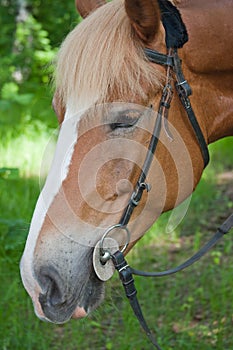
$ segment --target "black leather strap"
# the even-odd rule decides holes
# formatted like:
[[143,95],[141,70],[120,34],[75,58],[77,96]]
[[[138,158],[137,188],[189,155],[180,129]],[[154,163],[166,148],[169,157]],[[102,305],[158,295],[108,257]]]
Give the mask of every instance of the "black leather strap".
[[181,65],[181,61],[179,57],[176,49],[173,49],[173,55],[166,55],[150,49],[146,48],[144,51],[147,57],[151,62],[162,65],[170,67],[174,70],[176,80],[175,84],[178,95],[183,106],[187,114],[189,121],[191,124],[198,142],[202,155],[204,163],[204,167],[208,166],[209,160],[209,153],[208,149],[207,144],[194,112],[192,108],[191,103],[189,97],[192,93],[192,89],[184,77]]
[[124,257],[123,253],[119,251],[111,255],[112,260],[115,267],[118,272],[123,285],[125,290],[126,295],[129,300],[131,306],[141,326],[144,330],[153,345],[157,350],[161,350],[160,346],[158,345],[157,341],[151,332],[146,322],[144,317],[139,303],[137,297],[137,291],[134,283],[133,274],[145,277],[161,277],[169,275],[174,274],[186,268],[191,265],[197,261],[207,253],[219,240],[232,229],[233,225],[233,214],[231,214],[226,220],[218,229],[216,233],[210,241],[205,244],[200,250],[184,263],[175,268],[160,272],[146,272],[134,269],[130,267]]
[[134,280],[131,271],[131,269],[127,263],[122,252],[118,251],[112,255],[112,260],[116,269],[118,272],[123,285],[127,297],[133,310],[135,315],[139,321],[141,326],[147,335],[149,339],[154,346],[157,350],[161,350],[161,349],[152,333],[151,332],[145,320],[139,303],[137,297],[137,291],[134,284]]
[[[149,59],[150,60],[156,63],[171,67],[175,74],[176,80],[175,86],[182,104],[187,114],[189,121],[191,124],[200,147],[204,163],[204,167],[206,167],[209,161],[209,154],[207,145],[201,129],[199,125],[189,99],[189,96],[193,93],[188,83],[184,77],[181,66],[181,62],[176,49],[169,50],[173,55],[165,55],[153,50],[146,48],[145,52]],[[122,226],[126,226],[130,219],[135,208],[139,203],[145,188],[148,192],[149,187],[145,182],[157,147],[162,125],[162,120],[170,107],[170,100],[167,104],[167,92],[171,89],[170,84],[170,78],[167,78],[168,80],[163,92],[159,105],[159,109],[147,154],[140,175],[133,193],[132,194],[128,204],[119,222]]]
[[150,61],[157,64],[167,66],[174,67],[174,62],[173,57],[165,54],[160,53],[157,51],[147,48],[146,49],[145,47],[144,52],[146,56],[149,60]]
[[142,195],[145,190],[150,191],[150,186],[145,182],[157,147],[162,124],[162,109],[167,107],[162,106],[163,96],[165,95],[162,95],[160,106],[151,138],[146,157],[140,175],[133,193],[119,223],[123,226],[127,225],[135,208],[139,203],[141,199]]
[[192,108],[191,103],[189,97],[192,93],[191,87],[190,86],[186,80],[183,74],[181,66],[181,61],[178,55],[177,50],[174,50],[174,69],[173,67],[176,77],[176,81],[175,86],[181,102],[187,114],[189,121],[191,124],[193,129],[201,151],[204,163],[204,167],[208,166],[209,160],[209,153],[208,149],[207,144],[194,112]]
[[191,105],[189,98],[183,94],[182,88],[179,87],[181,86],[177,86],[178,91],[180,98],[181,101],[186,112],[188,116],[188,118],[191,124],[198,142],[201,151],[204,164],[204,168],[208,165],[209,161],[209,153],[207,145],[201,129],[197,120],[194,112]]
[[166,276],[177,273],[178,272],[185,269],[193,264],[197,261],[201,259],[220,239],[232,229],[233,225],[233,214],[231,214],[219,228],[213,237],[196,253],[190,258],[183,263],[176,267],[171,269],[159,272],[146,272],[138,270],[131,268],[131,273],[135,275],[146,277],[161,277]]

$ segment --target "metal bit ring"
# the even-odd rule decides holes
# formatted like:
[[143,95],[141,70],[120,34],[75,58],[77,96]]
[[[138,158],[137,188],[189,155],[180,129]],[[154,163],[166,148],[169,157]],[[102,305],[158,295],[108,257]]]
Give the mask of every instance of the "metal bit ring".
[[120,224],[116,224],[114,225],[109,227],[105,232],[100,241],[100,248],[101,254],[103,254],[104,255],[106,251],[104,247],[104,242],[105,238],[109,235],[110,232],[117,228],[125,230],[126,234],[127,234],[126,238],[126,242],[121,250],[122,254],[126,249],[127,248],[130,241],[130,233],[129,229],[125,226],[123,226]]

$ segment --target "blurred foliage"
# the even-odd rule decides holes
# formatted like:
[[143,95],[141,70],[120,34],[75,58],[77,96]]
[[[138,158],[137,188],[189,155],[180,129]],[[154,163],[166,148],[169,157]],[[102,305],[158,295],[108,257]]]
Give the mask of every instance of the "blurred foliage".
[[27,123],[34,124],[39,120],[46,123],[48,127],[53,127],[57,124],[51,107],[52,91],[51,87],[52,67],[51,63],[56,53],[58,47],[66,35],[77,23],[80,19],[74,8],[74,2],[59,2],[59,6],[54,1],[34,0],[0,0],[0,21],[1,25],[0,48],[1,53],[0,60],[0,116],[1,138],[5,137],[5,131],[9,129],[9,125],[14,126],[15,134],[22,130]]

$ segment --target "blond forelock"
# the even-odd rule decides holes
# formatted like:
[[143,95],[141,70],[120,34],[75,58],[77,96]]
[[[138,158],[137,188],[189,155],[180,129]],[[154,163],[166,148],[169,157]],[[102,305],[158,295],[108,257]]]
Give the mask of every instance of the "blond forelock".
[[124,9],[124,2],[121,0],[114,0],[100,8],[90,15],[73,30],[66,38],[62,45],[58,54],[56,68],[56,88],[59,93],[64,105],[71,104],[77,108],[88,105],[90,103],[103,103],[112,100],[126,100],[130,97],[132,99],[136,97],[140,100],[145,100],[149,90],[155,90],[161,87],[162,76],[145,58],[142,43],[136,39],[135,35]]

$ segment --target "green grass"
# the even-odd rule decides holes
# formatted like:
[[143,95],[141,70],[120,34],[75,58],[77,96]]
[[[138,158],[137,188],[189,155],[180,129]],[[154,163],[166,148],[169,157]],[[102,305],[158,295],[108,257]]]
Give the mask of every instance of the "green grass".
[[[29,223],[40,188],[39,179],[35,175],[41,172],[40,165],[51,129],[46,129],[41,123],[25,129],[23,134],[5,133],[0,142],[1,159],[0,168],[4,168],[0,173],[0,278],[1,282],[0,293],[0,350],[86,350],[90,349],[107,350],[118,348],[122,350],[146,350],[152,348],[139,326],[129,306],[116,274],[107,284],[106,300],[99,309],[86,319],[79,321],[73,321],[61,326],[44,323],[38,320],[34,314],[31,302],[22,285],[19,274],[19,263],[26,238]],[[139,298],[148,323],[157,336],[161,347],[167,350],[174,349],[179,350],[194,349],[212,350],[233,349],[232,325],[233,321],[233,293],[232,270],[233,262],[231,233],[206,256],[206,257],[190,268],[174,276],[158,279],[135,278]],[[177,265],[191,255],[210,237],[224,217],[232,210],[232,202],[229,192],[229,183],[218,185],[216,174],[231,169],[233,158],[233,143],[230,138],[211,146],[212,162],[206,170],[200,183],[192,197],[191,205],[185,218],[172,234],[165,233],[165,229],[170,213],[163,215],[147,234],[137,245],[129,255],[127,260],[136,268],[147,270],[158,270]]]
[[[0,147],[0,168],[8,168],[19,169],[20,175],[22,177],[29,177],[41,175],[44,176],[48,170],[48,165],[51,160],[49,157],[52,153],[54,146],[57,130],[51,128],[47,128],[45,124],[38,120],[33,123],[30,121],[16,130],[8,125],[4,128],[2,128],[0,134],[1,138]],[[13,177],[10,170],[10,172],[5,174],[0,172],[0,177]]]

